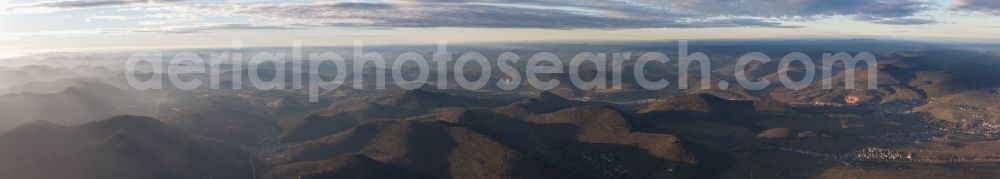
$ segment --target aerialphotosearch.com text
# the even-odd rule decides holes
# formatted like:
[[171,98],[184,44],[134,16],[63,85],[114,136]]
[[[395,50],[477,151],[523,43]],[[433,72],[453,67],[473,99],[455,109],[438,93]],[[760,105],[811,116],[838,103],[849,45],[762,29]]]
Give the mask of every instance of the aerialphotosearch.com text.
[[[334,52],[315,52],[303,55],[301,41],[293,41],[291,54],[257,51],[252,54],[243,54],[240,41],[233,42],[232,51],[212,52],[207,59],[196,53],[181,52],[166,56],[161,53],[146,52],[133,54],[125,64],[125,77],[130,86],[140,90],[163,89],[166,84],[178,89],[189,90],[202,88],[223,89],[219,82],[225,73],[233,85],[228,87],[238,89],[243,88],[243,70],[249,86],[261,90],[279,89],[308,90],[311,101],[316,102],[321,91],[337,89],[347,85],[354,89],[374,88],[384,90],[390,81],[400,88],[410,90],[428,85],[443,89],[449,89],[447,81],[454,80],[459,87],[469,90],[479,90],[489,85],[496,69],[503,76],[501,80],[494,80],[492,85],[501,90],[515,90],[526,81],[528,87],[540,90],[551,90],[566,82],[558,79],[539,77],[548,74],[568,74],[572,86],[582,90],[605,89],[621,89],[624,68],[631,68],[633,80],[644,90],[661,90],[673,83],[668,79],[649,79],[645,73],[646,66],[655,63],[667,63],[677,59],[677,88],[688,89],[688,75],[697,71],[703,89],[711,88],[711,61],[706,54],[699,52],[689,52],[687,40],[679,40],[675,59],[660,52],[647,52],[642,54],[622,53],[579,52],[567,62],[552,52],[539,52],[532,54],[521,54],[505,52],[489,57],[477,52],[451,53],[448,49],[446,41],[438,41],[436,50],[430,60],[416,52],[401,53],[394,59],[386,59],[381,53],[365,51],[363,40],[354,42],[349,60]],[[854,71],[859,64],[863,63],[869,67],[878,65],[875,56],[869,52],[849,53],[845,52],[823,53],[820,67],[808,55],[800,52],[790,52],[776,60],[760,52],[747,52],[737,59],[734,71],[737,84],[748,90],[758,90],[768,88],[774,83],[765,79],[748,79],[745,74],[749,63],[766,63],[778,60],[779,69],[788,69],[792,63],[799,63],[805,75],[797,81],[788,76],[788,70],[779,70],[779,81],[783,87],[795,90],[803,89],[812,85],[816,77],[817,68],[821,69],[823,89],[832,89],[832,70],[835,63],[840,62],[844,64],[845,88],[854,88]],[[858,68],[867,70],[867,89],[876,89],[878,68]],[[588,63],[597,68],[594,78],[585,80],[581,75],[581,67]],[[270,63],[275,71],[270,79],[264,79],[257,70]],[[207,83],[200,79],[183,79],[183,74],[206,74],[211,77]],[[469,67],[477,68],[478,79],[465,79]],[[331,74],[329,70],[334,74],[332,80],[324,80],[320,74]],[[436,73],[436,83],[429,83],[430,73]],[[717,85],[723,89],[729,86],[726,80]],[[333,69],[319,67],[325,64],[333,64]],[[697,63],[698,71],[688,70]],[[374,77],[374,81],[365,81],[366,77]],[[376,70],[366,74],[366,69]]]

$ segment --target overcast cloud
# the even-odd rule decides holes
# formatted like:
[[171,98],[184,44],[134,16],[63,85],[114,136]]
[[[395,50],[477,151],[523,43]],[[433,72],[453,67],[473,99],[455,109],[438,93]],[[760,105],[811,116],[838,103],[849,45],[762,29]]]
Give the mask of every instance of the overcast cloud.
[[[855,20],[879,24],[905,25],[934,24],[938,21],[923,14],[937,4],[921,0],[582,0],[578,1],[546,0],[489,0],[474,2],[450,0],[391,0],[372,3],[343,2],[339,1],[245,3],[240,1],[228,2],[224,1],[138,0],[68,0],[16,4],[8,9],[39,8],[71,9],[116,6],[129,6],[133,9],[153,13],[176,13],[218,17],[248,17],[247,21],[215,26],[221,29],[259,29],[254,27],[276,28],[283,25],[289,28],[314,27],[354,27],[377,28],[440,27],[573,29],[688,28],[741,27],[794,28],[789,22],[813,21],[840,16]],[[999,0],[959,0],[948,10],[980,12],[998,14]],[[211,29],[197,29],[198,33]],[[158,21],[170,22],[159,17]],[[140,22],[144,18],[133,18]]]
[[26,3],[22,4],[14,5],[8,8],[8,10],[26,9],[33,8],[59,8],[63,9],[82,8],[96,7],[109,6],[115,6],[135,4],[148,4],[155,3],[178,2],[185,0],[66,0],[64,1],[45,1],[34,3]]
[[971,12],[990,14],[996,15],[1000,15],[1000,1],[996,0],[956,0],[955,5],[950,8],[951,10]]

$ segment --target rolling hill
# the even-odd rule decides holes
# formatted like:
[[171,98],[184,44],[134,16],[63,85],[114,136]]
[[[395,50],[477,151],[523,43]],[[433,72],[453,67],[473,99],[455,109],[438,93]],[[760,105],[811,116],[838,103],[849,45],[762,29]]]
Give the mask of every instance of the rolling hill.
[[0,136],[0,172],[11,178],[184,178],[246,178],[254,176],[250,169],[249,154],[237,148],[187,134],[153,118],[134,116],[117,116],[109,119],[72,126],[64,126],[43,121],[26,124]]

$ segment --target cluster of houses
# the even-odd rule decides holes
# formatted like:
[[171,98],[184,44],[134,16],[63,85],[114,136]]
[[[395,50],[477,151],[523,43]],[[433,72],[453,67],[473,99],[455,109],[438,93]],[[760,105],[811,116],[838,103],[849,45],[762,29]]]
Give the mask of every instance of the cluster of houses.
[[853,153],[854,160],[859,161],[872,161],[876,162],[881,161],[889,161],[910,160],[914,159],[915,154],[911,153],[907,153],[895,151],[894,150],[876,147],[870,147],[859,150]]

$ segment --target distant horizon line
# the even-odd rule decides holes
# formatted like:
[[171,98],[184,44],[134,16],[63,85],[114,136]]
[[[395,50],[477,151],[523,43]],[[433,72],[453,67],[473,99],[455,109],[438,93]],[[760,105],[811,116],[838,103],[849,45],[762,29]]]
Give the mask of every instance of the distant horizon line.
[[[978,38],[974,39],[956,38],[938,38],[948,40],[923,40],[910,38],[888,37],[756,37],[752,38],[699,38],[677,39],[635,40],[548,40],[526,41],[495,41],[473,42],[456,42],[446,39],[442,39],[452,45],[460,46],[521,46],[544,45],[624,45],[665,43],[667,44],[682,40],[688,40],[695,44],[709,42],[715,43],[728,42],[758,42],[767,41],[773,43],[818,40],[822,41],[844,41],[863,40],[883,42],[904,42],[937,45],[952,45],[956,44],[969,45],[1000,46],[1000,38],[990,39]],[[59,53],[106,53],[129,52],[138,52],[154,50],[159,51],[202,50],[214,50],[229,49],[228,43],[215,45],[181,45],[157,47],[105,47],[83,48],[67,48],[35,51],[29,50],[21,52],[0,50],[0,54],[9,56],[0,60],[14,58],[36,54]],[[407,43],[391,44],[365,43],[369,47],[421,47],[432,48],[436,46],[436,40],[420,43]],[[287,45],[256,45],[244,43],[242,50],[254,49],[287,48],[295,40],[307,42],[309,40],[291,39]],[[303,45],[302,48],[344,48],[348,49],[353,46],[350,41],[345,41],[343,45]],[[241,39],[233,39],[233,41],[241,41]],[[605,44],[594,44],[596,43],[607,43]]]

